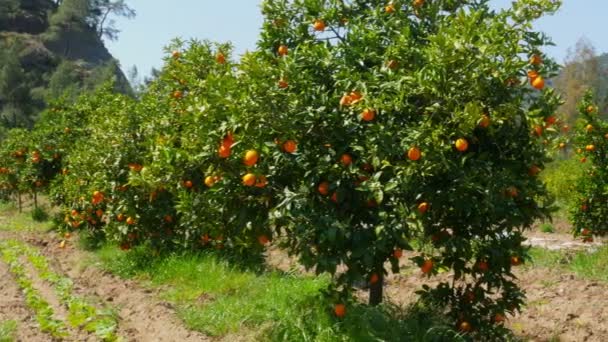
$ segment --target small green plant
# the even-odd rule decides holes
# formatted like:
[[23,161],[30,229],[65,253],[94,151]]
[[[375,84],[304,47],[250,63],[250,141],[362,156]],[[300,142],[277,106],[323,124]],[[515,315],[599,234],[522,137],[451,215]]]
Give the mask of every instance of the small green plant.
[[49,219],[49,215],[48,214],[44,209],[40,207],[37,207],[33,209],[31,213],[32,219],[37,222],[44,222],[48,220]]
[[546,233],[554,233],[555,231],[555,230],[554,226],[550,223],[544,223],[542,224],[541,224],[540,228],[539,228],[541,232]]
[[15,340],[15,333],[17,329],[17,324],[15,321],[9,320],[10,321],[6,321],[0,322],[0,342],[11,342]]

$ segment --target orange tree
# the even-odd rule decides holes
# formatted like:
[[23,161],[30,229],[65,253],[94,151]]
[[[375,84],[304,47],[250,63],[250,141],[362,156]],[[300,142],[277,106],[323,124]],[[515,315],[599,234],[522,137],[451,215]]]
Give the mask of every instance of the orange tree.
[[577,124],[577,131],[574,139],[581,162],[589,165],[577,183],[577,196],[571,211],[571,217],[575,236],[581,236],[585,242],[593,242],[593,236],[605,236],[608,232],[608,208],[606,204],[608,200],[608,195],[606,188],[608,177],[608,160],[607,156],[608,148],[608,124],[600,116],[597,105],[594,103],[592,94],[588,92],[579,105],[580,120]]
[[[272,211],[273,227],[285,235],[285,244],[309,269],[336,274],[337,286],[346,294],[355,282],[364,280],[370,285],[370,304],[380,303],[387,263],[397,272],[402,250],[418,250],[411,259],[430,277],[445,269],[451,271],[452,279],[420,290],[422,297],[444,305],[461,331],[483,331],[490,322],[502,323],[506,315],[519,309],[525,296],[514,281],[513,268],[527,260],[523,231],[537,219],[549,216],[552,203],[542,182],[536,177],[547,160],[544,141],[553,134],[545,125],[561,101],[552,89],[545,89],[545,79],[554,75],[558,66],[539,51],[548,41],[542,34],[531,31],[531,21],[558,8],[558,1],[516,1],[511,9],[493,12],[485,1],[303,1],[269,0],[263,2],[265,21],[256,59],[263,67],[257,76],[261,78],[251,95],[259,98],[259,119],[268,122],[265,130],[275,135],[278,142],[292,141],[282,149],[283,158],[274,150],[272,185],[277,204]],[[340,317],[346,313],[343,303],[336,303],[335,312]],[[286,156],[284,150],[298,148]]]

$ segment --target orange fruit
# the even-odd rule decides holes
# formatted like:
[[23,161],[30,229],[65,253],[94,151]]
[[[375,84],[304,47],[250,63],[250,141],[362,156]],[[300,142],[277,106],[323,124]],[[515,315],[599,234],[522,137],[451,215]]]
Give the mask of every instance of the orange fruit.
[[582,157],[580,160],[581,163],[585,163],[587,160],[587,158],[586,157]]
[[583,240],[583,242],[588,243],[592,243],[594,241],[593,237],[585,237]]
[[287,81],[283,78],[281,78],[278,82],[278,87],[282,89],[284,89],[288,88],[289,85]]
[[256,177],[254,174],[250,173],[247,173],[249,174],[245,174],[242,178],[242,181],[243,185],[251,187],[255,185],[256,181]]
[[501,323],[505,322],[506,318],[503,314],[499,313],[498,313],[494,315],[493,321],[496,323]]
[[59,247],[62,249],[64,249],[66,246],[66,241],[64,240],[63,239],[60,243]]
[[126,223],[129,225],[133,225],[137,222],[136,221],[134,218],[130,217],[129,217],[126,219]]
[[340,162],[341,162],[343,166],[347,167],[352,164],[352,157],[350,154],[344,153],[340,158]]
[[506,192],[509,197],[514,198],[518,196],[519,194],[519,192],[517,188],[512,186],[507,188]]
[[413,161],[418,161],[421,157],[421,152],[419,148],[414,146],[409,149],[407,153],[408,158]]
[[362,100],[363,96],[360,92],[356,91],[354,91],[349,94],[349,95],[352,100],[352,104],[355,104]]
[[71,216],[73,217],[77,217],[79,214],[80,213],[76,210],[74,208],[71,212]]
[[468,150],[469,146],[468,142],[467,140],[463,138],[460,138],[456,140],[455,145],[456,149],[461,152],[465,152]]
[[177,59],[181,57],[181,53],[179,51],[175,50],[172,53],[172,57],[175,59]]
[[347,94],[343,95],[340,101],[340,105],[343,106],[349,106],[352,104],[353,100],[351,96]]
[[594,127],[590,124],[588,124],[585,128],[586,132],[590,133],[591,132],[593,131]]
[[97,209],[96,211],[96,215],[99,219],[100,218],[103,216],[104,212],[102,209]]
[[71,131],[71,129],[67,127],[65,128],[64,129],[64,133],[69,134]]
[[420,214],[424,214],[428,211],[429,207],[429,204],[427,202],[423,202],[419,204],[418,207],[417,207]]
[[285,45],[280,45],[277,51],[279,56],[286,56],[288,53],[288,47]]
[[537,71],[533,70],[529,70],[527,73],[528,76],[531,82],[535,79],[539,77],[539,73]]
[[193,182],[189,180],[185,180],[183,183],[183,186],[188,189],[191,189],[193,186]]
[[544,130],[543,130],[542,126],[538,125],[535,125],[533,129],[533,134],[540,137],[541,136],[542,136]]
[[135,172],[140,172],[143,168],[143,166],[137,163],[132,163],[128,164],[129,169]]
[[607,132],[604,136],[605,139],[608,139],[608,134]]
[[163,219],[166,223],[172,223],[173,221],[173,217],[170,215],[165,215]]
[[262,188],[266,187],[266,186],[268,183],[266,176],[262,175],[260,175],[256,180],[255,187]]
[[562,142],[558,145],[560,149],[562,149],[566,147],[566,144]]
[[536,66],[542,64],[542,59],[540,55],[536,54],[535,54],[531,56],[530,60],[530,64]]
[[458,326],[458,330],[462,332],[469,332],[472,330],[472,326],[466,321],[462,321]]
[[528,173],[530,176],[534,176],[538,175],[541,171],[541,169],[536,165],[532,165],[529,170]]
[[326,25],[324,21],[320,19],[318,19],[314,21],[313,26],[314,30],[317,31],[324,31],[326,27]]
[[400,259],[403,255],[403,253],[402,249],[398,248],[397,248],[393,251],[393,255],[396,259]]
[[117,218],[117,221],[121,222],[125,220],[125,215],[121,213],[119,213],[116,218]]
[[64,238],[66,239],[70,239],[71,237],[71,233],[67,232],[64,234]]
[[291,140],[287,140],[283,145],[283,150],[288,153],[294,153],[297,149],[297,145],[295,141]]
[[389,14],[390,14],[395,12],[395,8],[393,3],[391,3],[386,6],[385,7],[385,12]]
[[562,128],[562,131],[565,133],[569,132],[570,128],[570,126],[566,124],[566,126],[565,124]]
[[345,305],[340,303],[341,304],[335,304],[334,308],[334,312],[335,314],[338,318],[342,318],[345,317],[346,311],[346,307]]
[[591,152],[595,151],[595,146],[591,144],[589,146],[588,144],[585,148],[585,149],[587,152]]
[[531,83],[532,87],[538,90],[542,90],[545,86],[545,82],[542,76],[538,76],[538,77],[532,80],[531,79]]
[[423,6],[425,2],[425,0],[414,0],[413,2],[413,6],[417,8],[419,8]]
[[517,256],[512,256],[510,260],[511,265],[514,266],[518,266],[522,264],[522,259]]
[[555,116],[550,116],[546,118],[545,117],[545,121],[547,126],[548,127],[556,123],[557,119]]
[[220,64],[224,64],[226,61],[225,55],[223,53],[219,52],[218,52],[216,56],[216,62]]
[[261,245],[265,245],[269,243],[269,238],[265,235],[261,235],[258,237],[258,241]]
[[338,203],[338,197],[337,192],[334,192],[331,197],[330,199],[335,203]]
[[126,251],[130,250],[131,247],[129,243],[123,243],[120,245],[120,249],[124,251]]
[[328,182],[324,181],[319,184],[317,189],[320,194],[324,196],[327,196],[329,193],[329,189],[330,185]]
[[486,272],[489,270],[489,266],[487,262],[483,260],[476,262],[476,268],[481,272]]
[[595,107],[593,105],[589,105],[586,109],[587,113],[591,114],[592,113],[595,111]]
[[491,122],[491,121],[490,117],[486,114],[484,114],[480,120],[479,122],[479,126],[482,128],[486,128],[490,126]]
[[389,69],[394,70],[398,68],[399,64],[396,60],[389,60],[386,64],[386,65]]
[[212,176],[207,176],[204,180],[204,184],[208,187],[212,187],[215,184],[216,178]]
[[431,273],[432,270],[434,265],[432,260],[428,259],[426,259],[423,263],[421,267],[421,271],[425,274],[427,274]]
[[581,234],[584,236],[586,236],[591,235],[591,231],[587,228],[586,228],[582,230]]
[[201,243],[206,244],[210,241],[210,238],[208,234],[203,234],[205,235],[201,236]]
[[373,109],[368,109],[370,108],[366,109],[361,113],[361,116],[362,120],[368,122],[374,120],[376,113]]
[[179,90],[177,90],[172,93],[172,97],[176,99],[181,99],[183,96],[183,92]]
[[379,281],[379,277],[378,274],[374,273],[370,276],[370,281],[369,279],[370,284],[375,284]]
[[226,147],[226,145],[222,144],[219,148],[218,153],[219,157],[224,159],[229,157],[231,154],[231,149],[230,147]]
[[258,162],[259,156],[258,152],[255,150],[249,150],[247,151],[246,151],[243,161],[244,165],[249,166],[249,167],[254,165]]

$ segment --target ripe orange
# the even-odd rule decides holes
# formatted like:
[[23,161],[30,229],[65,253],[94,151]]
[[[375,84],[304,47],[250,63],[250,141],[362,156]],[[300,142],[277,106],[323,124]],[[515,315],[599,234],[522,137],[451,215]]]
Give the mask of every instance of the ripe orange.
[[403,253],[402,249],[398,248],[397,248],[393,251],[393,255],[396,259],[400,259],[403,255]]
[[386,65],[389,69],[394,70],[398,68],[399,64],[396,60],[389,60],[386,64]]
[[545,117],[546,126],[548,127],[554,124],[557,120],[558,119],[554,116],[550,116],[546,118]]
[[247,173],[249,174],[245,174],[242,178],[242,181],[243,185],[250,187],[254,186],[256,182],[256,177],[254,174],[250,173]]
[[486,272],[489,270],[489,266],[487,262],[483,260],[481,260],[476,263],[476,268],[481,272]]
[[353,100],[350,95],[346,94],[344,95],[343,95],[340,101],[340,105],[343,106],[350,106],[352,104]]
[[558,145],[560,149],[562,149],[566,147],[566,144],[562,142]]
[[140,172],[143,168],[144,167],[140,164],[136,163],[129,163],[128,166],[130,169],[131,170],[135,172]]
[[414,0],[413,2],[413,6],[417,8],[419,8],[423,6],[425,2],[425,0]]
[[163,219],[166,223],[172,223],[173,221],[173,217],[170,215],[165,215]]
[[206,244],[210,241],[210,238],[208,234],[203,234],[205,235],[201,236],[201,243]]
[[538,175],[541,171],[541,169],[536,165],[532,165],[529,170],[528,173],[530,176],[534,176]]
[[255,187],[262,188],[266,187],[266,186],[268,183],[266,176],[262,175],[260,175],[256,180]]
[[218,52],[216,56],[216,62],[220,64],[224,64],[226,61],[225,55],[223,53],[219,52]]
[[331,197],[332,198],[330,198],[332,202],[337,203],[338,203],[338,197],[337,192],[334,192]]
[[193,182],[189,180],[185,180],[183,183],[183,186],[188,189],[191,189],[193,186]]
[[591,114],[592,113],[595,111],[595,107],[593,105],[589,105],[586,109],[587,113]]
[[517,188],[513,186],[506,188],[506,193],[508,197],[514,198],[518,196],[519,194],[519,192]]
[[569,132],[570,128],[570,126],[569,125],[565,125],[562,127],[562,131],[565,133]]
[[371,284],[375,284],[379,281],[379,277],[378,274],[374,273],[370,276],[370,278],[369,283]]
[[542,90],[545,86],[545,82],[542,76],[539,76],[533,80],[532,81],[531,83],[532,87],[538,90]]
[[317,31],[324,31],[326,27],[326,25],[324,21],[320,19],[318,19],[314,21],[313,26],[314,30]]
[[455,145],[456,149],[461,152],[465,152],[468,150],[469,146],[468,142],[467,140],[463,138],[460,138],[456,140]]
[[390,14],[395,12],[395,8],[393,3],[391,3],[386,6],[385,7],[385,12],[389,14]]
[[352,104],[355,104],[362,100],[363,96],[360,92],[356,91],[354,91],[349,94],[349,95],[352,100]]
[[117,218],[117,221],[121,222],[125,220],[125,215],[121,213],[119,213],[116,218]]
[[258,241],[261,245],[265,245],[269,243],[269,238],[265,235],[261,235],[258,237]]
[[295,141],[291,140],[287,140],[283,145],[283,150],[288,153],[294,153],[297,149],[297,145]]
[[587,204],[583,204],[582,206],[581,204],[581,211],[585,212],[589,209],[588,208]]
[[341,162],[343,166],[347,167],[352,164],[352,156],[349,154],[346,153],[341,156],[340,161]]
[[326,196],[329,194],[329,189],[330,185],[328,182],[324,181],[325,182],[321,182],[318,186],[318,191],[321,195]]
[[137,222],[136,221],[133,217],[129,217],[126,219],[126,223],[129,225],[133,225]]
[[216,178],[213,176],[207,176],[204,180],[204,184],[208,187],[212,187],[215,183]]
[[584,236],[586,236],[591,235],[591,231],[587,228],[586,228],[582,230],[581,234]]
[[255,150],[247,150],[243,159],[243,163],[247,166],[252,166],[256,164],[258,162],[259,156],[258,152]]
[[503,314],[499,313],[498,313],[494,315],[493,321],[496,323],[501,323],[505,322],[506,318]]
[[280,57],[281,56],[286,56],[288,53],[288,47],[285,45],[280,45],[277,51]]
[[181,99],[183,96],[183,92],[179,90],[177,90],[172,93],[172,97],[176,99]]
[[373,109],[368,109],[370,108],[366,109],[361,113],[361,116],[362,120],[368,122],[374,120],[376,113]]
[[125,242],[120,245],[120,249],[124,251],[126,251],[130,250],[131,247],[130,244]]
[[585,128],[586,132],[589,133],[593,131],[594,127],[590,124],[588,124]]
[[172,53],[172,57],[175,59],[179,59],[181,57],[181,53],[179,51],[175,50]]
[[80,213],[76,210],[74,208],[71,212],[71,216],[73,217],[77,217],[79,214]]
[[458,326],[458,330],[462,332],[469,332],[472,330],[472,326],[466,321],[462,321]]
[[428,259],[426,259],[421,267],[421,271],[425,274],[427,274],[431,273],[432,270],[434,265],[432,260]]
[[528,78],[529,76],[530,82],[531,82],[540,76],[538,72],[534,70],[530,70],[527,72]]
[[429,207],[429,204],[427,202],[423,202],[419,204],[418,207],[417,207],[420,214],[424,214],[428,211]]
[[605,139],[608,139],[608,134],[607,132],[604,136]]
[[517,256],[512,256],[510,260],[511,265],[514,266],[518,266],[522,264],[522,259]]
[[219,148],[218,153],[219,157],[224,159],[229,157],[231,154],[231,149],[230,147],[226,147],[226,145],[222,144]]
[[536,54],[535,54],[531,56],[530,60],[530,64],[536,66],[542,64],[542,59],[540,55]]
[[592,144],[588,145],[585,148],[585,149],[587,152],[591,152],[595,151],[595,146]]
[[482,128],[486,128],[490,126],[491,122],[491,121],[490,117],[486,114],[484,114],[480,120],[479,122],[479,126]]
[[342,318],[345,317],[346,311],[346,307],[345,305],[340,303],[341,304],[335,304],[334,308],[334,312],[335,314],[338,318]]
[[585,163],[587,160],[587,158],[586,157],[582,157],[580,160],[581,163]]
[[543,133],[543,129],[542,126],[538,125],[535,125],[533,129],[533,134],[540,137]]
[[104,212],[102,209],[97,209],[96,211],[96,215],[99,219],[100,218],[103,216]]
[[282,89],[284,89],[288,88],[289,85],[287,81],[283,78],[281,78],[278,82],[278,87]]
[[71,233],[67,232],[64,234],[64,238],[66,239],[70,239],[71,237]]
[[421,157],[421,152],[419,148],[414,146],[409,149],[407,155],[410,160],[414,161],[418,161]]

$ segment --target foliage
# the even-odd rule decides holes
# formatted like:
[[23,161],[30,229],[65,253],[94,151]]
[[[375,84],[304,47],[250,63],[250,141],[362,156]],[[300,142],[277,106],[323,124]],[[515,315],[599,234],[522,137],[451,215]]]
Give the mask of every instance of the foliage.
[[576,199],[571,208],[571,216],[575,236],[582,236],[585,241],[589,242],[593,241],[593,236],[603,236],[608,234],[608,208],[605,204],[608,200],[607,182],[608,178],[608,123],[599,116],[598,108],[595,103],[591,93],[587,93],[579,105],[580,120],[577,126],[577,134],[575,139],[581,163],[589,162],[589,166],[585,169],[576,182]]

